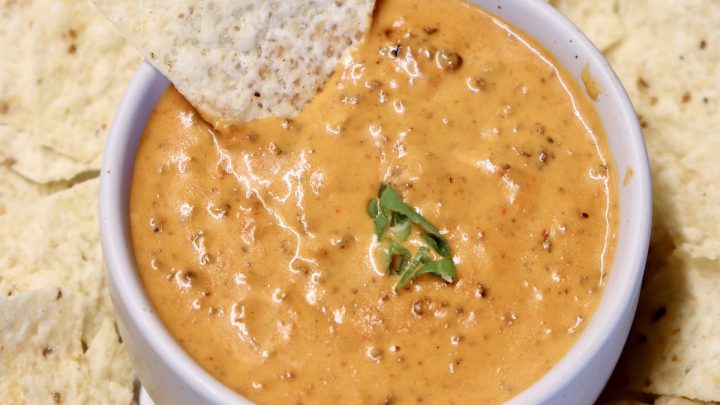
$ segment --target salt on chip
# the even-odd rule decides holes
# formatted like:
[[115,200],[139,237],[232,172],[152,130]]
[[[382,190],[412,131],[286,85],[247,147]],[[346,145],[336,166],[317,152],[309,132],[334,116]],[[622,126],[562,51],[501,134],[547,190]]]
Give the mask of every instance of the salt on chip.
[[666,266],[654,274],[644,285],[642,296],[630,340],[633,345],[628,363],[629,367],[630,387],[635,390],[657,394],[678,396],[707,401],[720,400],[720,310],[720,262],[706,259],[691,258],[684,252],[678,256],[672,257]]
[[122,350],[110,318],[106,318],[85,352],[81,339],[83,311],[80,298],[71,291],[54,288],[44,288],[0,298],[0,353],[0,397],[18,403],[40,404],[45,403],[99,403],[130,404],[133,398],[131,368],[129,361]]
[[215,2],[158,0],[150,1],[135,1],[93,0],[98,7],[143,54],[148,61],[171,80],[179,91],[209,120],[247,121],[268,116],[293,117],[311,100],[336,68],[343,54],[363,36],[369,26],[375,0],[256,1],[248,0]]

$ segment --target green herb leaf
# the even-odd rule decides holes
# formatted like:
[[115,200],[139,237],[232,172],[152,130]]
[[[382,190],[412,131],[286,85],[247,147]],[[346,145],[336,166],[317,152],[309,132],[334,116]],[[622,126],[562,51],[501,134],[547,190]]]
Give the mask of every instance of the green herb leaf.
[[[426,256],[421,264],[416,264],[413,268],[409,265],[407,270],[403,274],[401,278],[395,286],[394,290],[396,293],[407,285],[418,276],[428,273],[441,278],[448,283],[453,282],[456,276],[456,270],[453,261],[448,258],[443,258],[438,260],[428,261]],[[420,249],[417,254],[420,255]]]
[[[446,239],[425,218],[404,202],[400,196],[392,187],[381,184],[378,194],[379,198],[372,198],[367,207],[367,213],[373,219],[378,240],[383,239],[383,235],[388,228],[392,238],[384,238],[386,270],[387,274],[400,274],[400,278],[393,288],[396,293],[420,275],[428,273],[441,278],[447,282],[452,282],[456,276],[456,270],[453,262],[450,258],[450,247]],[[406,241],[409,237],[412,229],[412,224],[420,226],[424,231],[420,235],[429,247],[443,257],[438,260],[431,260],[430,249],[423,246],[418,249],[415,256],[411,258],[411,254],[409,250],[398,242]]]
[[384,212],[381,206],[378,198],[373,198],[369,203],[367,208],[367,212],[369,216],[373,219],[377,236],[379,240],[387,228],[390,222],[390,216]]
[[379,209],[380,211],[384,210],[400,214],[406,217],[411,222],[418,225],[429,234],[429,238],[424,239],[436,252],[444,257],[450,257],[450,247],[446,239],[440,234],[438,230],[423,217],[406,204],[403,201],[399,194],[391,187],[387,186],[383,190],[380,196]]
[[397,283],[395,285],[393,290],[397,293],[401,289],[407,285],[415,276],[414,275],[415,271],[422,265],[426,263],[429,259],[429,249],[425,247],[420,247],[417,252],[415,256],[408,262],[406,267]]
[[[422,237],[421,238],[434,250],[445,257],[447,257],[440,251],[442,250],[438,243],[437,239],[432,236],[434,235],[425,234],[420,236]],[[448,248],[448,257],[449,255],[449,246]]]
[[456,276],[456,270],[454,264],[452,260],[448,258],[444,258],[442,259],[436,260],[425,263],[424,265],[415,272],[414,277],[416,277],[422,274],[428,273],[432,274],[441,278],[445,281],[449,283],[453,281]]
[[402,217],[398,213],[394,218],[396,222],[393,226],[389,228],[389,232],[393,235],[394,238],[400,241],[404,241],[407,240],[411,232],[411,223],[406,217],[402,216],[404,220],[398,222],[398,217]]
[[[390,241],[385,251],[386,253],[386,262],[387,268],[386,270],[387,274],[391,274],[395,273],[399,274],[403,272],[411,257],[409,250],[398,243],[394,241]],[[393,261],[396,256],[400,256],[400,260],[397,266],[393,268]]]

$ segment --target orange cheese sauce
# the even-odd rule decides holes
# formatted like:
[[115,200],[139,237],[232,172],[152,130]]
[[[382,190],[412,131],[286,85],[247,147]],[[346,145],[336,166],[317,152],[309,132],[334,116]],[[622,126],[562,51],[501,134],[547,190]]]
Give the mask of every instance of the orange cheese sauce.
[[[131,191],[131,229],[138,269],[155,310],[182,347],[214,377],[257,403],[498,403],[516,395],[546,373],[572,345],[592,315],[612,263],[618,213],[615,174],[598,116],[580,86],[545,50],[525,34],[480,9],[455,0],[424,2],[388,0],[379,2],[366,40],[352,51],[311,104],[294,120],[275,118],[211,128],[172,87],[161,99],[151,117],[139,148]],[[391,185],[448,239],[458,274],[453,284],[427,274],[419,277],[407,288],[393,293],[398,276],[385,274],[372,221],[365,208],[382,183]],[[407,245],[413,252],[423,243],[412,237]]]

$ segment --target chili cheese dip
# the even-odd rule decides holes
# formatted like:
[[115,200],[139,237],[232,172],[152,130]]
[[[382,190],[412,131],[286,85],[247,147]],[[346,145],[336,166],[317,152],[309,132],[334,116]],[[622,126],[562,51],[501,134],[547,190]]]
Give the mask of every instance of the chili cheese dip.
[[370,30],[312,102],[293,120],[274,118],[210,127],[175,89],[170,88],[155,107],[140,144],[131,188],[130,220],[137,267],[155,310],[180,345],[209,373],[240,394],[259,403],[497,403],[513,397],[542,376],[567,352],[593,314],[612,264],[618,214],[616,177],[600,121],[588,97],[565,69],[533,39],[485,11],[457,0],[425,1],[379,0]]

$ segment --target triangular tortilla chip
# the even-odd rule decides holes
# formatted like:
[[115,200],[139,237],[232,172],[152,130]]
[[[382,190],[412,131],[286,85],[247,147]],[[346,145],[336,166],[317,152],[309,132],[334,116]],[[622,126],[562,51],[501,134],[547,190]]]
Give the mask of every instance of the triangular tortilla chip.
[[683,252],[680,256],[672,257],[666,266],[653,275],[645,284],[630,341],[633,345],[630,353],[627,370],[631,389],[656,394],[673,395],[700,400],[710,401],[720,399],[720,300],[720,262],[703,259],[693,259]]
[[133,397],[133,379],[130,363],[118,339],[112,318],[104,318],[99,330],[86,349],[81,338],[84,313],[87,309],[81,304],[82,298],[68,290],[61,294],[58,288],[46,288],[17,294],[10,297],[0,297],[0,365],[0,397],[11,403],[44,404],[62,403],[69,404],[131,404]]
[[98,7],[143,54],[154,66],[171,80],[179,91],[209,120],[228,120],[245,121],[270,116],[294,116],[311,100],[337,66],[342,55],[363,36],[369,26],[374,0],[259,1],[247,0],[219,2],[156,0],[151,2],[138,0],[127,1],[93,0]]

